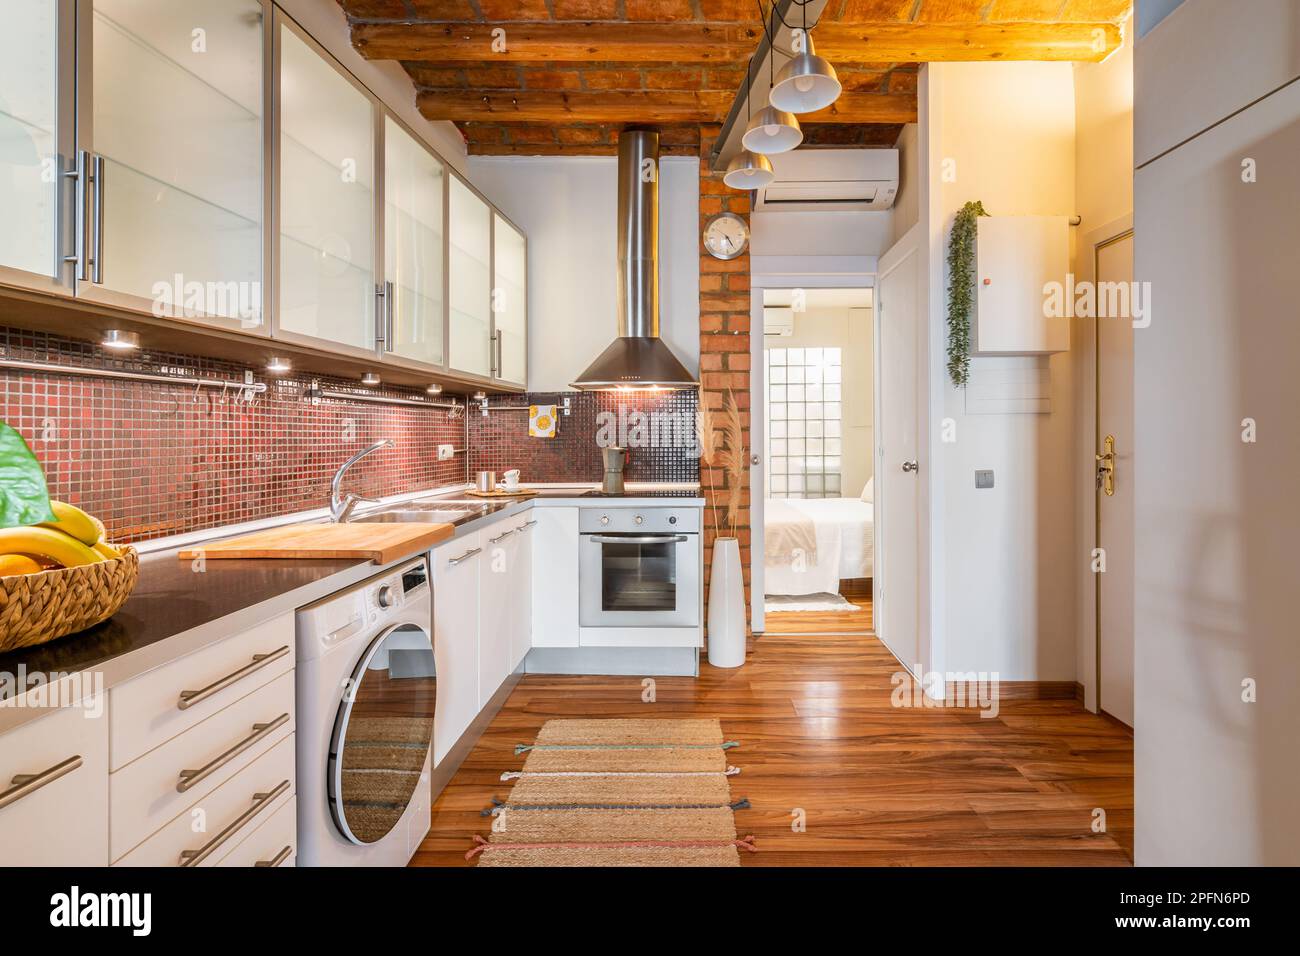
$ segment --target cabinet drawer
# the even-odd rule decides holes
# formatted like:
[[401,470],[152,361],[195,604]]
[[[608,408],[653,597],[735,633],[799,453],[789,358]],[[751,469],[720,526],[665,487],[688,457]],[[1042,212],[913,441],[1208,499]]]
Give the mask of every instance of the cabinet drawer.
[[[294,730],[294,673],[286,673],[110,775],[109,788],[111,812],[110,844],[112,859],[118,859],[173,818],[198,802]],[[190,775],[183,781],[180,771],[199,771],[202,775]]]
[[[191,808],[177,816],[114,865],[123,866],[164,866],[193,865],[212,866],[260,824],[271,818],[279,808],[293,799],[295,792],[295,734],[290,734]],[[199,854],[196,861],[187,854]]]
[[[0,737],[0,842],[0,860],[7,866],[105,866],[108,860],[108,719],[104,711],[84,705],[64,708],[30,722]],[[14,777],[36,776],[23,790],[21,778],[15,785]]]
[[149,672],[110,691],[110,747],[111,769],[116,770],[295,667],[293,614],[289,613]]
[[296,833],[296,796],[282,806],[265,822],[229,853],[217,861],[217,867],[250,867],[267,866],[294,867],[296,863],[297,840]]

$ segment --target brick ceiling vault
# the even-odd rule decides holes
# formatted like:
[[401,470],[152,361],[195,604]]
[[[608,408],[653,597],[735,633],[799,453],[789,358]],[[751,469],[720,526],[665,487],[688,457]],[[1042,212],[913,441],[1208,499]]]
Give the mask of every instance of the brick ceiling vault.
[[[763,27],[757,0],[338,0],[348,18],[355,48],[368,58],[398,60],[416,84],[418,108],[429,119],[453,121],[461,131],[471,154],[596,155],[614,153],[618,131],[629,125],[651,125],[660,130],[665,154],[698,155],[701,125],[721,123],[743,83],[746,60],[759,43]],[[814,35],[820,52],[834,62],[845,92],[831,108],[801,117],[808,145],[892,146],[903,123],[915,120],[918,63],[948,60],[1100,60],[1120,43],[1120,28],[1134,0],[829,0]]]

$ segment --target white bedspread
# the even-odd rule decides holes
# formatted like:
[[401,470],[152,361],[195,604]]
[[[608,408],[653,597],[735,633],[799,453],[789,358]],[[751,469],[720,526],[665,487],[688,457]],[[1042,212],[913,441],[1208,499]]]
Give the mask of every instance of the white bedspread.
[[[765,561],[764,590],[766,594],[785,594],[839,593],[839,579],[873,577],[874,537],[873,505],[855,498],[826,498],[822,499],[781,499],[785,505],[812,520],[816,531],[816,554],[814,560],[782,564]],[[765,536],[770,533],[768,520],[765,515]],[[782,508],[777,508],[778,523]]]

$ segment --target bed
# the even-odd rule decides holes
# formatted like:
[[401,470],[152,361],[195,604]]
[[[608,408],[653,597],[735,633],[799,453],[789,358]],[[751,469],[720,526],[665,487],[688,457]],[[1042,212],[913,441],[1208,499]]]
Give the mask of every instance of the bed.
[[764,592],[770,595],[796,595],[839,592],[839,580],[873,577],[874,539],[873,503],[856,498],[766,499],[764,522]]

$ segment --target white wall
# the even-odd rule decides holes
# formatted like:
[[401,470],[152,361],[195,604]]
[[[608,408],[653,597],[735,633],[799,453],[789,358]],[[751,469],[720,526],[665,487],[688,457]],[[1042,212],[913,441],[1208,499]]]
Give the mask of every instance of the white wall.
[[878,256],[892,245],[893,228],[892,224],[893,210],[870,212],[829,211],[795,212],[755,212],[751,214],[751,254],[758,256]]
[[[1300,334],[1294,311],[1300,288],[1294,253],[1300,246],[1300,184],[1293,173],[1300,148],[1300,84],[1292,83],[1220,123],[1222,103],[1186,104],[1182,89],[1232,89],[1245,76],[1259,77],[1257,59],[1281,42],[1296,43],[1300,8],[1260,0],[1231,45],[1225,43],[1224,7],[1245,6],[1210,0],[1187,0],[1136,45],[1137,78],[1162,78],[1137,87],[1136,138],[1141,143],[1166,134],[1168,112],[1182,110],[1200,126],[1193,138],[1138,170],[1135,185],[1135,277],[1152,285],[1152,324],[1135,332],[1136,553],[1135,626],[1135,859],[1141,865],[1300,865],[1300,758],[1300,653],[1295,614],[1300,509],[1295,492],[1300,466],[1300,381],[1294,369]],[[1272,88],[1300,76],[1300,64],[1284,67],[1262,81]],[[1256,160],[1257,181],[1242,181],[1244,158]],[[1243,441],[1243,418],[1257,423],[1256,441]],[[1256,681],[1256,701],[1242,699],[1246,680]],[[1208,60],[1191,51],[1219,50]]]
[[[527,386],[533,391],[564,390],[617,335],[616,282],[617,159],[613,157],[474,157],[468,159],[468,177],[528,234],[529,242],[528,296],[530,331]],[[660,165],[660,335],[691,373],[699,372],[699,285],[698,240],[699,160],[692,157],[662,157]]]
[[[1067,352],[1049,358],[972,359],[973,370],[988,361],[1049,368],[1051,409],[1049,414],[965,414],[964,393],[943,377],[940,405],[931,407],[931,428],[938,431],[946,417],[956,422],[956,442],[938,445],[940,548],[930,559],[943,565],[935,576],[942,634],[936,641],[935,669],[999,671],[1002,680],[1074,680],[1077,592],[1074,571],[1080,559],[1074,524],[1075,481],[1070,461],[1074,445],[1073,356]],[[1072,69],[1067,63],[943,63],[927,65],[929,99],[927,162],[931,185],[930,206],[932,293],[930,304],[934,349],[944,350],[947,239],[955,212],[968,200],[981,200],[990,215],[1073,215],[1075,198],[1075,129]],[[973,484],[976,469],[993,469],[995,488],[978,491]],[[944,160],[955,176],[943,177]]]

